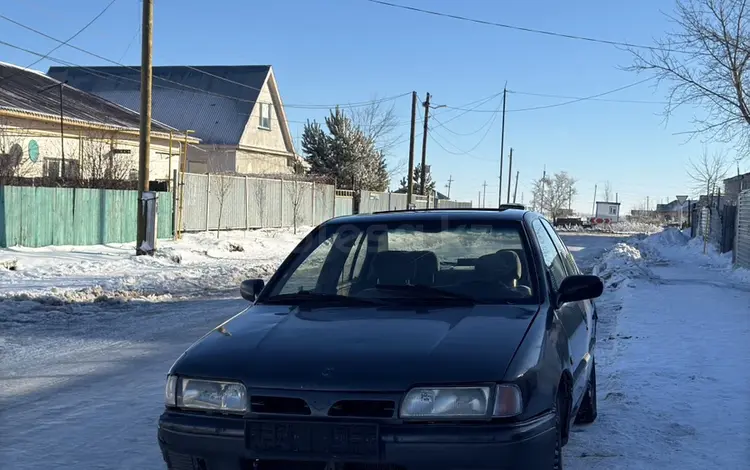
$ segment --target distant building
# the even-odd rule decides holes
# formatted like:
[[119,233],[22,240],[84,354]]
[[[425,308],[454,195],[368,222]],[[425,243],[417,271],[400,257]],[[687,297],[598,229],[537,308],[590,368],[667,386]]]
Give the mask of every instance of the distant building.
[[[600,201],[595,202],[595,210],[594,219],[601,219],[606,222],[612,223],[619,222],[620,214],[620,208],[621,204],[618,202]],[[601,223],[600,221],[595,223]]]
[[[75,180],[88,186],[93,181],[138,180],[139,134],[140,117],[137,112],[60,82],[41,73],[0,62],[0,172],[1,184],[23,184],[24,179]],[[169,145],[171,127],[154,120],[152,124],[149,181],[171,181],[173,170],[179,170],[180,136],[177,132],[170,152]],[[189,141],[195,145],[200,141],[193,136]]]
[[[244,174],[287,174],[306,164],[297,156],[272,67],[267,65],[249,65],[245,66],[153,66],[153,84],[152,111],[154,119],[181,130],[193,130],[202,143],[196,148],[190,148],[188,154],[187,171],[196,173],[217,172],[230,172]],[[140,67],[50,67],[47,75],[64,81],[85,91],[132,109],[140,109]]]
[[746,173],[722,180],[724,184],[724,189],[722,197],[725,197],[730,200],[735,201],[741,191],[750,189],[750,173]]
[[666,204],[657,204],[656,206],[655,215],[660,219],[666,222],[674,222],[687,221],[689,217],[690,208],[696,201],[687,200],[681,204],[677,199]]

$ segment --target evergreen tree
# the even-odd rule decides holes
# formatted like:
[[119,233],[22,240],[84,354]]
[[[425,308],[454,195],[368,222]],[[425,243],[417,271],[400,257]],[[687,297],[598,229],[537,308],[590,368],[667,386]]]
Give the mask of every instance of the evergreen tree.
[[373,139],[352,123],[352,119],[337,107],[325,120],[328,134],[315,122],[306,124],[303,135],[303,146],[304,157],[311,167],[309,173],[336,178],[338,187],[345,189],[383,191],[388,187],[389,177],[384,153],[378,150]]
[[[413,169],[412,175],[413,187],[413,194],[425,195],[421,193],[421,176],[422,168],[421,164],[417,164]],[[425,176],[425,192],[428,194],[432,194],[436,185],[431,176],[431,172],[428,170]],[[401,178],[399,191],[404,192],[408,190],[407,182],[406,178]]]

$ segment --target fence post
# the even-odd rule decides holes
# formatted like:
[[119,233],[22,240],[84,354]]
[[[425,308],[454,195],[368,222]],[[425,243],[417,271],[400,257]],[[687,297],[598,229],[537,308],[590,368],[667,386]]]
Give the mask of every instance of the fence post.
[[244,176],[245,199],[245,231],[249,230],[249,181],[247,175]]
[[172,198],[173,203],[172,208],[172,237],[175,238],[177,237],[177,201],[178,179],[178,171],[175,169],[173,172]]
[[318,224],[315,221],[315,201],[316,195],[315,190],[316,190],[315,186],[315,182],[313,181],[311,186],[312,190],[312,198],[311,196],[312,202],[312,216],[311,225],[314,226]]
[[211,181],[210,177],[210,173],[207,173],[207,180],[206,203],[205,226],[205,232],[209,231],[209,225],[210,205],[210,185]]
[[335,180],[334,178],[333,190],[332,192],[333,196],[332,207],[332,211],[331,218],[337,217],[336,216],[336,197],[337,193],[336,192],[336,187]]
[[283,175],[280,179],[280,223],[279,227],[282,228],[284,227],[284,193],[285,195],[284,188],[284,182]]

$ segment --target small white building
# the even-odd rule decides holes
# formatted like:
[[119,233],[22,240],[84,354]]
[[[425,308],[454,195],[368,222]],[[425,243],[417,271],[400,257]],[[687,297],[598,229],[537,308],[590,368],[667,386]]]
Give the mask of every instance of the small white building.
[[620,210],[620,203],[618,202],[597,201],[595,204],[596,210],[591,222],[596,224],[605,223],[612,223],[619,222]]

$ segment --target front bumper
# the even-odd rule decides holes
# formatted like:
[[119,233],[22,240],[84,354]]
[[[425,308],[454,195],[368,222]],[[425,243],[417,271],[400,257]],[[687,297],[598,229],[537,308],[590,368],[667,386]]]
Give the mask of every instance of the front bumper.
[[[251,451],[247,441],[252,420],[240,417],[228,417],[181,413],[167,410],[161,416],[159,422],[158,441],[169,470],[252,470],[254,461],[258,460],[258,470],[264,470],[264,461],[289,461],[288,469],[301,469],[303,462],[317,461],[321,462],[332,461],[366,464],[362,468],[379,468],[447,470],[482,469],[551,469],[556,438],[553,414],[549,413],[525,422],[510,424],[404,424],[383,422],[378,424],[376,442],[377,454],[359,457],[330,455],[313,458],[288,448],[277,448],[273,455]],[[317,422],[343,425],[363,422],[333,420],[329,419]],[[291,421],[275,419],[274,424],[284,424]]]

